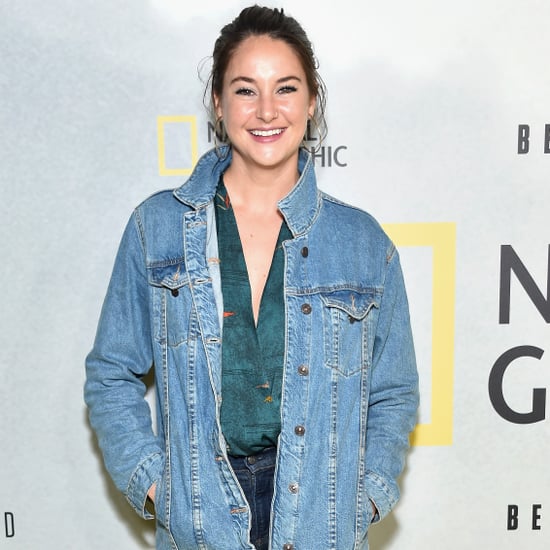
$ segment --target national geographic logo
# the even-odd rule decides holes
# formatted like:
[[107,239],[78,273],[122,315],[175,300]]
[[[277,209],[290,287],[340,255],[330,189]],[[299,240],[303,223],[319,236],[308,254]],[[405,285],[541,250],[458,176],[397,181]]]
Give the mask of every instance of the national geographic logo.
[[4,523],[3,536],[7,539],[15,537],[15,518],[14,513],[10,512],[4,512],[3,517],[4,515]]
[[[198,130],[197,117],[193,115],[170,115],[157,117],[157,130],[159,174],[165,176],[173,176],[190,175],[198,159]],[[316,143],[318,138],[312,135],[309,123],[304,139],[307,148],[312,154],[315,165],[323,168],[344,167],[348,165],[346,155],[348,147],[344,145],[320,145]],[[207,138],[208,144],[214,144],[214,126],[209,122],[206,127]]]
[[432,362],[431,373],[431,392],[429,396],[422,396],[422,402],[430,402],[430,422],[417,425],[411,436],[411,445],[436,446],[451,445],[453,436],[453,391],[454,345],[455,287],[456,241],[456,227],[454,223],[406,223],[402,224],[384,224],[384,229],[397,247],[430,247],[432,251],[432,317],[430,341]]

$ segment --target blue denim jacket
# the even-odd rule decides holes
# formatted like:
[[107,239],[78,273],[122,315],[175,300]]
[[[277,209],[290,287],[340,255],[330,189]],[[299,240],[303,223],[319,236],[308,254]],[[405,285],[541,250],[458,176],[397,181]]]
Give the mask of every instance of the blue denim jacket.
[[[399,491],[396,480],[403,468],[418,403],[418,383],[406,296],[397,250],[372,217],[317,190],[311,157],[303,151],[300,156],[300,180],[279,205],[294,238],[285,242],[285,279],[286,339],[279,443],[272,510],[271,548],[291,550],[368,549],[367,530],[372,521],[371,500],[377,507],[376,521],[385,516],[398,501]],[[86,400],[108,471],[135,510],[145,518],[152,518],[145,508],[147,490],[156,481],[157,549],[250,550],[249,515],[246,500],[229,465],[220,426],[222,319],[223,312],[213,200],[218,178],[231,161],[230,151],[222,160],[212,150],[201,158],[189,180],[177,190],[157,193],[136,208],[124,233],[101,315],[94,346],[87,359]],[[154,433],[142,378],[154,364],[157,401],[157,427]]]

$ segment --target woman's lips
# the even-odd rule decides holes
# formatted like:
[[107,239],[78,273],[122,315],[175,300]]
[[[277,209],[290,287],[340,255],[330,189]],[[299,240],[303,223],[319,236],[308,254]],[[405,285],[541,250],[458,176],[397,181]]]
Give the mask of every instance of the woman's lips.
[[249,130],[251,131],[249,132],[258,137],[269,137],[275,135],[279,135],[285,130],[282,128],[274,128],[272,129],[263,130],[259,129]]
[[270,129],[258,129],[248,130],[254,140],[258,142],[267,143],[273,142],[279,139],[283,134],[286,128],[274,128]]

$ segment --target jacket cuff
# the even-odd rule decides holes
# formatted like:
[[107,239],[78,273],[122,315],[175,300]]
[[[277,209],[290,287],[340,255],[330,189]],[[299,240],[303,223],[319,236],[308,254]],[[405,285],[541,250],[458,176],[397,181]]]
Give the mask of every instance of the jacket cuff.
[[157,484],[161,478],[164,465],[163,457],[161,453],[156,453],[147,457],[137,466],[130,479],[125,496],[130,504],[139,516],[145,519],[153,519],[154,517],[151,513],[146,510],[147,493],[152,485],[156,482]]
[[396,483],[392,486],[383,478],[374,472],[368,471],[365,477],[365,487],[367,495],[376,508],[376,513],[372,521],[374,523],[382,520],[393,508],[396,504],[399,498],[399,490]]

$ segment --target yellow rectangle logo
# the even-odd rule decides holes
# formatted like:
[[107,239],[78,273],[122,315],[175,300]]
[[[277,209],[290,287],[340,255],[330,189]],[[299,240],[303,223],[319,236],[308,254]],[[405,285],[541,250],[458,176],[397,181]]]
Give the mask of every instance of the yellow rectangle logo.
[[[170,116],[157,116],[157,123],[158,153],[159,170],[159,174],[164,176],[181,175],[190,175],[194,167],[198,160],[198,133],[196,116],[190,115],[174,115]],[[166,167],[166,133],[165,129],[167,124],[189,124],[190,136],[189,142],[191,165],[187,167]]]
[[456,254],[456,224],[446,223],[409,223],[383,224],[384,229],[397,247],[431,247],[433,252],[432,275],[432,318],[431,341],[432,354],[431,377],[431,422],[417,425],[411,436],[411,445],[438,446],[451,445],[453,436],[453,398],[454,350],[455,286]]

